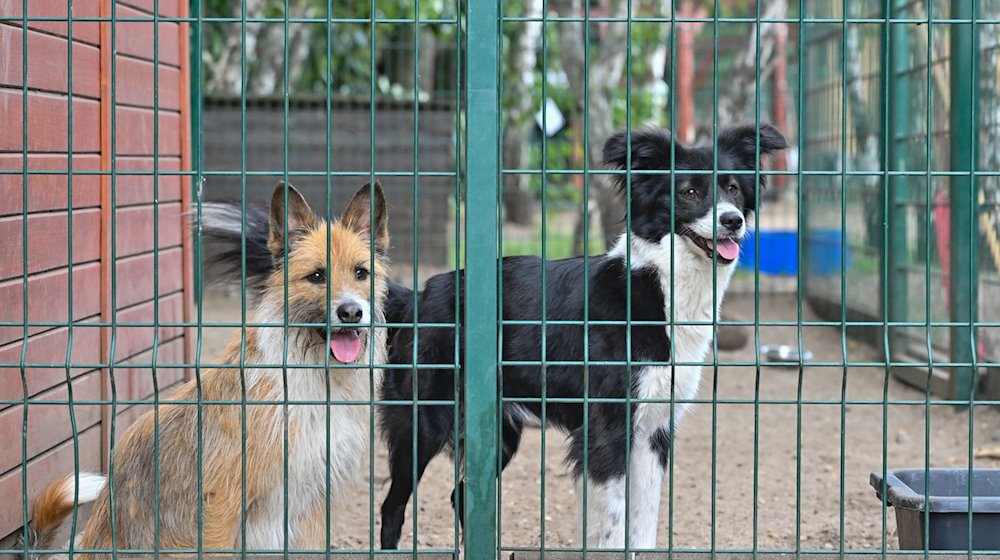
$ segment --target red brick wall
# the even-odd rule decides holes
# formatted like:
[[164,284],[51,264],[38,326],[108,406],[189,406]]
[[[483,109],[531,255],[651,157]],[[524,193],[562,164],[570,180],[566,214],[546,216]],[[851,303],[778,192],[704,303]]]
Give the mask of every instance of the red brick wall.
[[[25,32],[20,22],[0,21],[0,198],[0,364],[0,401],[24,399],[20,361],[40,365],[25,370],[28,397],[27,466],[28,500],[52,480],[72,470],[74,450],[69,416],[67,374],[71,379],[74,402],[109,400],[112,391],[110,370],[94,366],[113,360],[115,389],[119,399],[151,398],[154,327],[126,326],[130,323],[153,323],[156,304],[160,323],[181,322],[189,319],[191,294],[191,254],[182,216],[189,202],[189,178],[168,173],[189,168],[190,151],[187,26],[176,22],[158,22],[158,50],[154,43],[153,0],[74,0],[74,16],[109,20],[72,23],[72,45],[67,22],[29,21],[27,33],[27,93],[24,89]],[[0,504],[0,538],[22,526],[23,405],[0,402]],[[75,405],[81,468],[106,470],[111,412],[109,406],[93,403]],[[156,357],[159,364],[189,361],[191,347],[182,327],[160,326]],[[31,0],[28,17],[66,17],[66,0]],[[24,290],[27,285],[28,322],[65,323],[70,320],[70,277],[72,281],[72,346],[67,326],[32,325],[24,341]],[[186,0],[158,0],[161,17],[186,17]],[[187,374],[179,368],[157,369],[160,389],[169,389]],[[117,434],[146,407],[118,405]],[[24,0],[0,0],[0,16],[21,16]],[[69,140],[69,56],[72,60],[72,146]],[[28,200],[23,200],[25,153],[28,170],[48,172],[28,177]],[[27,208],[27,283],[23,264],[25,204]],[[154,176],[127,174],[152,171],[159,169],[158,194],[154,205]],[[159,221],[154,253],[154,212],[158,212]],[[113,10],[116,17],[147,20],[110,22]],[[67,243],[72,212],[72,255]],[[72,209],[68,209],[67,188],[72,185]],[[70,367],[44,367],[40,364],[66,364],[68,354]],[[154,119],[159,121],[158,146],[154,137]],[[115,330],[105,325],[114,318],[119,325]],[[158,74],[158,101],[153,77]]]

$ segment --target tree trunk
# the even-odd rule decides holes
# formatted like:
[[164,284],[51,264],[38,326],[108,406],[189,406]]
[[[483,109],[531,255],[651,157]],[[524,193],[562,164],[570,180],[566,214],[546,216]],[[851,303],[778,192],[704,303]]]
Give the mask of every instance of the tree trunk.
[[[309,54],[308,33],[315,28],[307,24],[290,24],[287,39],[289,50],[287,60],[285,56],[285,44],[286,40],[283,22],[273,22],[265,24],[248,24],[248,38],[247,42],[248,60],[248,70],[246,90],[248,94],[271,95],[283,92],[285,88],[285,69],[287,64],[289,79],[288,89],[291,93],[294,89],[295,81],[301,74],[302,66]],[[314,12],[307,4],[306,0],[298,0],[289,6],[289,13],[304,13],[315,17]],[[252,45],[249,36],[251,32],[255,38]],[[259,3],[262,12],[264,2]]]
[[[718,114],[718,121],[720,125],[744,121],[751,117],[756,92],[757,50],[757,23],[750,28],[747,47],[741,56],[736,57],[730,70],[731,84],[728,95],[719,99]],[[784,23],[766,22],[760,24],[760,81],[762,82],[773,72],[774,66],[773,62],[776,51],[775,46],[778,41],[778,35],[784,32]],[[787,16],[788,0],[769,0],[761,12],[761,19],[782,19]]]
[[[295,92],[300,83],[302,76],[306,68],[307,61],[310,53],[310,24],[299,23],[290,25],[290,29],[288,61],[289,66],[288,71],[289,82],[288,86],[290,92]],[[306,13],[306,17],[318,17],[320,16],[310,7]]]
[[[506,110],[503,133],[503,164],[505,168],[514,169],[522,168],[528,159],[530,138],[534,123],[533,113],[535,96],[533,90],[541,26],[541,21],[526,21],[513,27],[509,35],[509,44],[506,58],[509,62],[504,88]],[[531,224],[534,216],[534,201],[529,189],[529,176],[522,174],[504,174],[503,179],[503,204],[505,221],[520,224]],[[526,0],[525,17],[538,18],[542,12],[542,0]]]
[[414,25],[404,24],[399,27],[394,42],[397,46],[389,52],[394,62],[393,67],[389,69],[391,73],[392,82],[399,85],[405,92],[412,92],[416,79],[415,57],[414,42]]
[[[243,89],[243,77],[241,65],[243,49],[240,33],[228,32],[224,34],[223,46],[221,52],[217,57],[213,57],[210,49],[205,49],[202,56],[206,77],[206,93],[219,94],[239,95]],[[251,63],[257,45],[257,36],[262,29],[260,25],[248,25],[245,42],[248,62],[248,67]],[[264,12],[265,0],[246,0],[247,17],[261,17]],[[241,7],[240,2],[230,2],[227,12],[213,15],[225,17],[240,17]]]
[[283,25],[276,23],[266,24],[247,24],[248,32],[252,26],[256,37],[254,48],[247,44],[248,57],[255,62],[248,64],[246,80],[246,91],[250,94],[265,95],[272,94],[281,89],[281,82],[283,78],[284,58],[283,46],[284,38]]
[[[881,168],[880,159],[879,132],[876,126],[879,120],[868,112],[867,98],[861,65],[864,56],[860,49],[857,26],[848,26],[847,39],[844,46],[847,63],[844,79],[848,97],[848,108],[855,135],[862,147],[856,160],[847,162],[853,169],[874,170]],[[881,180],[877,175],[863,178],[870,188],[876,187]],[[850,9],[848,17],[860,17],[860,11],[855,7]]]
[[[881,157],[882,151],[877,127],[878,119],[868,111],[867,95],[861,62],[865,57],[861,50],[857,26],[849,26],[844,45],[844,55],[846,59],[844,85],[846,89],[849,117],[853,127],[853,133],[860,147],[857,151],[858,156],[846,158],[848,170],[877,170],[881,168]],[[881,197],[879,185],[882,179],[878,176],[866,176],[859,178],[865,187],[862,191],[867,232],[867,240],[869,247],[880,250],[883,243],[882,211],[878,198]],[[849,6],[847,17],[861,17],[861,10],[856,6]]]
[[[980,133],[980,169],[989,170],[1000,170],[1000,88],[1000,36],[996,33],[985,33],[981,35],[980,53],[984,59],[980,63],[983,70],[980,85],[981,120]],[[989,261],[982,262],[986,269],[996,274],[1000,274],[1000,178],[991,175],[979,177],[979,204],[983,205],[980,209],[981,246],[989,256]],[[997,18],[999,10],[993,9],[991,14],[983,14],[984,17]],[[993,358],[996,354],[998,348],[987,342],[987,348],[992,346]]]
[[425,26],[420,29],[420,60],[418,61],[419,69],[419,85],[422,92],[427,92],[432,98],[436,92],[436,61],[437,41],[434,32],[431,28]]
[[[578,92],[574,109],[575,115],[584,115],[585,101],[589,100],[588,122],[589,142],[586,151],[589,169],[599,169],[603,163],[603,143],[614,131],[612,100],[618,93],[618,86],[623,74],[627,50],[621,46],[626,45],[627,27],[624,23],[609,23],[602,27],[594,26],[591,30],[591,40],[599,38],[598,44],[591,47],[589,75],[584,63],[584,25],[579,22],[563,22],[558,27],[562,64],[572,90]],[[612,247],[622,230],[624,212],[619,197],[610,184],[607,176],[594,175],[589,178],[590,195],[599,205],[601,233],[605,248]],[[552,5],[559,15],[578,16],[584,13],[582,0],[553,0]],[[608,17],[623,18],[627,15],[628,0],[609,0]],[[577,219],[581,222],[587,209],[585,202],[579,210]],[[574,239],[574,246],[583,247],[583,238]],[[587,91],[589,77],[589,95],[583,94]],[[582,235],[582,227],[576,229]]]
[[[529,176],[524,174],[503,174],[503,195],[502,200],[504,212],[503,219],[507,222],[524,225],[530,225],[533,221],[535,206],[535,202],[529,188]],[[505,167],[510,168],[521,168],[525,160],[526,144],[528,140],[528,134],[524,134],[524,127],[506,127],[503,134],[503,148]]]

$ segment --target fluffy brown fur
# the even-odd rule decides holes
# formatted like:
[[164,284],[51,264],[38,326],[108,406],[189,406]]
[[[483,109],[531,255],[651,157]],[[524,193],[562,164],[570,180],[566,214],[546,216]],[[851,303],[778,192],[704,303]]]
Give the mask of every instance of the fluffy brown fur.
[[[284,323],[312,323],[316,326],[286,328],[280,327],[248,327],[244,344],[238,335],[224,352],[220,363],[239,365],[242,345],[244,368],[211,368],[181,387],[169,400],[247,401],[245,417],[240,405],[162,403],[157,419],[151,410],[128,428],[116,444],[113,483],[96,492],[92,514],[77,542],[77,549],[151,549],[157,544],[161,551],[203,549],[296,549],[321,550],[327,546],[326,518],[328,509],[336,511],[338,492],[357,480],[370,439],[370,405],[322,405],[314,401],[336,400],[369,401],[382,373],[368,365],[384,363],[385,334],[366,325],[382,321],[388,269],[384,256],[388,243],[385,200],[380,185],[365,185],[350,202],[341,219],[329,224],[316,216],[296,189],[279,185],[271,199],[269,247],[275,264],[256,306],[255,323]],[[73,505],[72,480],[57,481],[34,504],[32,528],[35,543],[51,545],[52,536]],[[336,347],[354,368],[326,368],[325,363],[337,364]],[[315,366],[281,369],[254,365],[284,363]],[[154,494],[156,461],[159,465],[159,495]],[[159,526],[154,521],[154,502],[159,501]],[[272,403],[288,398],[288,408]],[[372,263],[372,241],[378,254]],[[115,533],[112,538],[112,501]],[[289,452],[285,457],[285,433]],[[97,555],[77,554],[84,559]],[[288,514],[288,535],[284,524]]]

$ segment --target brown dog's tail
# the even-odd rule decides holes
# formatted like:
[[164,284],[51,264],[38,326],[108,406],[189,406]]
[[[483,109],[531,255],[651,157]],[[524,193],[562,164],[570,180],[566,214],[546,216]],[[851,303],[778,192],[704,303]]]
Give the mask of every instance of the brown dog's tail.
[[[28,549],[53,549],[56,545],[55,539],[63,522],[77,504],[81,505],[96,500],[106,484],[107,480],[103,475],[83,472],[78,475],[70,474],[53,482],[35,499],[28,531]],[[29,553],[32,558],[41,556],[34,553]],[[23,549],[23,542],[17,545]]]

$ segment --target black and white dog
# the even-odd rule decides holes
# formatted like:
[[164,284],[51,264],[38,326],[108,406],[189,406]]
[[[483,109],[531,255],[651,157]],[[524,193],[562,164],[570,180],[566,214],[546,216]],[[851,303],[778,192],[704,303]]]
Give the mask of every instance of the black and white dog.
[[[502,316],[505,321],[541,321],[545,293],[546,320],[563,322],[547,325],[544,338],[541,325],[505,324],[502,329],[502,357],[505,362],[538,364],[502,367],[503,397],[523,399],[503,405],[502,468],[518,450],[524,420],[541,415],[543,374],[547,397],[565,399],[545,404],[548,423],[567,432],[572,440],[568,459],[577,474],[578,496],[582,497],[584,454],[587,458],[587,545],[596,548],[624,548],[626,539],[625,524],[629,515],[629,546],[642,549],[655,547],[660,498],[672,429],[689,405],[671,402],[694,399],[702,373],[699,365],[643,365],[626,368],[626,362],[690,363],[705,360],[712,335],[711,324],[731,277],[757,200],[754,174],[701,174],[685,171],[714,169],[712,146],[687,147],[672,141],[666,129],[649,128],[634,131],[631,138],[631,169],[664,174],[631,174],[631,247],[627,257],[625,235],[608,254],[590,258],[586,272],[583,257],[551,261],[529,256],[504,258],[502,270]],[[414,428],[412,406],[384,406],[381,410],[381,432],[390,452],[391,486],[382,506],[381,546],[388,549],[397,548],[415,473],[418,481],[429,461],[445,448],[455,449],[454,408],[443,405],[419,405]],[[785,137],[774,127],[745,125],[726,129],[718,136],[716,170],[754,171],[759,164],[758,156],[787,148]],[[448,364],[456,357],[454,329],[420,329],[415,355],[412,329],[399,328],[390,337],[390,363],[412,363],[414,354],[421,364]],[[417,301],[419,322],[453,323],[465,310],[456,308],[456,274],[446,273],[429,279]],[[450,400],[456,393],[454,369],[420,369],[416,381],[419,400]],[[414,370],[386,370],[381,398],[398,401],[413,400]],[[393,286],[386,307],[390,322],[412,322],[412,292]],[[607,166],[623,170],[629,160],[626,134],[620,133],[607,140],[603,151]],[[630,277],[632,322],[661,322],[647,325],[599,324],[626,321]],[[661,402],[632,404],[631,416],[626,412],[625,395]],[[589,293],[588,327],[583,331],[585,288]],[[557,365],[581,360],[589,358],[589,377],[580,365]],[[457,509],[461,507],[462,483],[451,498]],[[591,398],[620,400],[581,404],[585,393]],[[674,154],[675,176],[670,182],[671,150]],[[626,472],[629,479],[629,508],[626,512]],[[663,325],[672,318],[674,339]],[[618,175],[618,187],[625,191],[625,175]],[[460,274],[461,300],[464,304],[464,275]]]

